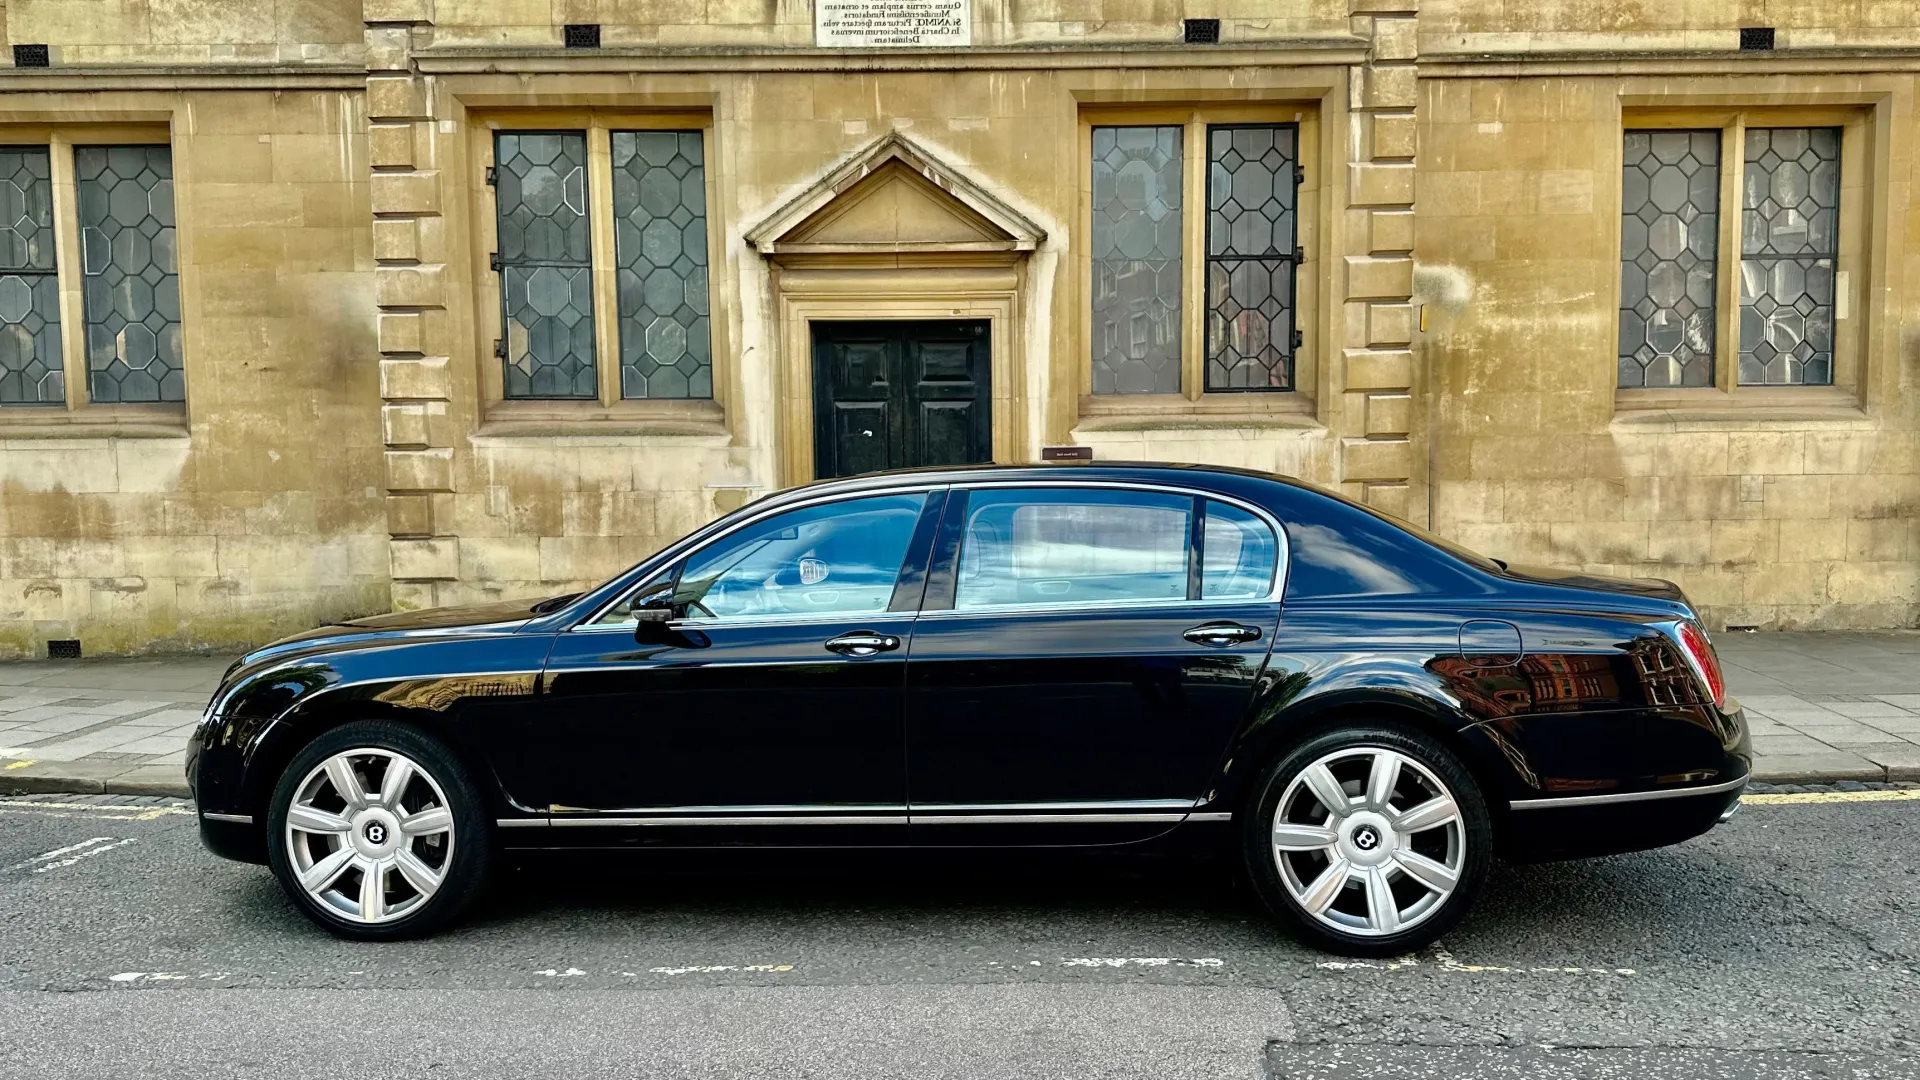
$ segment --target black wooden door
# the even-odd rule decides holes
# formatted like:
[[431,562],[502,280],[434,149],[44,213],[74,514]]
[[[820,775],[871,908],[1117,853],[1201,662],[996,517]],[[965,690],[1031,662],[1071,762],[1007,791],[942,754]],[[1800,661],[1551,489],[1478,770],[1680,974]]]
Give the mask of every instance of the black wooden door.
[[989,322],[982,320],[813,322],[816,477],[827,478],[895,468],[979,463],[991,461]]

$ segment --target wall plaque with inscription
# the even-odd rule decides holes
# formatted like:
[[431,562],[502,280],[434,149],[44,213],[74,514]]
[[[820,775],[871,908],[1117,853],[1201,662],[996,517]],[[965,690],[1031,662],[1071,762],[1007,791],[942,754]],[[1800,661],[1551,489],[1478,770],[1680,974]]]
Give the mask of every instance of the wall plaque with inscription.
[[850,49],[920,47],[963,47],[971,45],[970,0],[813,0],[817,47]]

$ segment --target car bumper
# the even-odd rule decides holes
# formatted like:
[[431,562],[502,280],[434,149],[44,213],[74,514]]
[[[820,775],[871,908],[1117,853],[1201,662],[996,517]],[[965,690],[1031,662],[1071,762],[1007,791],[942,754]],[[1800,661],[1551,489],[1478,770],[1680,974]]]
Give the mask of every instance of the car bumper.
[[1650,786],[1623,791],[1571,792],[1512,800],[1499,843],[1504,857],[1516,861],[1542,861],[1608,855],[1649,849],[1679,843],[1707,832],[1736,813],[1753,767],[1750,740],[1744,714],[1736,702],[1719,714],[1725,739],[1723,756],[1711,776],[1683,783]]

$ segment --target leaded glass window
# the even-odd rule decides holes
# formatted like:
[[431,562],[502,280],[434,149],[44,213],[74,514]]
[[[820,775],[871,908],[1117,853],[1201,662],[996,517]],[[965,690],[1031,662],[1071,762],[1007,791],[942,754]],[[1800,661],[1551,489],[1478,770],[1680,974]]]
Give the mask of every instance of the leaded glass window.
[[171,155],[168,145],[75,147],[75,169],[86,326],[86,359],[90,400],[102,403],[179,402],[185,399]]
[[1624,388],[1710,386],[1713,381],[1714,334],[1720,150],[1721,133],[1716,130],[1626,131],[1622,196],[1622,256],[1618,386]]
[[1208,202],[1206,270],[1206,392],[1293,389],[1293,281],[1296,265],[1296,125],[1261,124],[1208,127]]
[[597,398],[587,174],[587,148],[585,132],[500,132],[495,137],[495,175],[498,227],[498,265],[503,306],[504,334],[501,350],[505,363],[504,393],[507,398]]
[[0,147],[0,405],[64,405],[65,395],[59,324],[59,288],[56,275],[49,151],[43,147]]
[[1820,128],[1749,128],[1746,133],[1740,277],[1739,383],[1746,384],[1791,385],[1825,385],[1833,383],[1834,277],[1838,248],[1841,128]]
[[1183,127],[1169,126],[1097,126],[1092,129],[1092,382],[1094,394],[1177,393],[1181,390],[1182,160]]
[[707,235],[703,138],[700,130],[681,131],[613,131],[611,137],[622,395],[626,398],[711,398],[712,389],[707,276]]

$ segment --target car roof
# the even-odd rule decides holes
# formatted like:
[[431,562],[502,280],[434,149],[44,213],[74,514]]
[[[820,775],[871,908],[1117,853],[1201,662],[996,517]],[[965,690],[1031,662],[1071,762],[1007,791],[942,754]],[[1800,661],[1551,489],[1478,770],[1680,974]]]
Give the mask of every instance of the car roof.
[[1248,481],[1326,494],[1297,479],[1278,474],[1224,466],[1151,462],[1099,462],[1095,463],[1075,462],[941,466],[882,471],[818,481],[768,495],[767,502],[809,499],[828,493],[886,489],[907,484],[958,484],[1025,479],[1152,482],[1226,490],[1247,487]]

